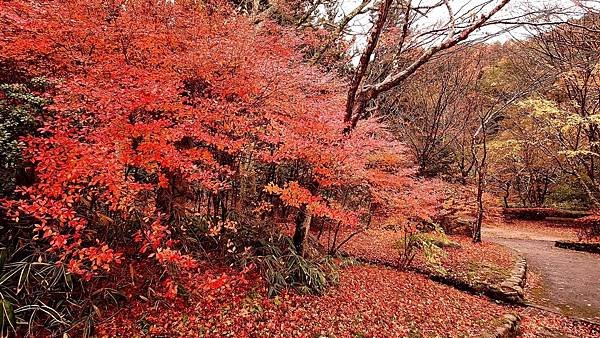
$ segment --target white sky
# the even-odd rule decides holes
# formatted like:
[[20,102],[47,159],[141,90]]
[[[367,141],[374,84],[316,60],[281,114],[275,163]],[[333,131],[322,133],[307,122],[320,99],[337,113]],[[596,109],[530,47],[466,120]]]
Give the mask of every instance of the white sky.
[[[579,0],[511,0],[509,4],[493,17],[496,18],[506,18],[511,17],[517,13],[522,13],[525,8],[535,7],[536,8],[549,8],[559,6],[571,11],[576,7],[574,2]],[[357,37],[357,44],[358,48],[365,43],[366,39],[365,35],[370,28],[368,16],[363,15],[358,17],[350,23],[351,30]],[[456,18],[457,17],[487,1],[483,0],[450,0],[449,2]],[[438,23],[447,23],[449,19],[448,11],[442,6],[433,11],[425,18],[419,22],[420,25],[429,26]],[[501,34],[491,39],[492,42],[504,42],[513,38],[521,38],[526,35],[526,30],[522,28],[518,28],[509,32]],[[341,0],[340,5],[346,14],[358,6],[362,0]],[[493,26],[487,26],[473,36],[480,36],[490,33],[496,33],[507,27]],[[431,5],[438,2],[438,0],[412,0],[413,4],[427,5]],[[486,6],[483,12],[487,12],[497,4],[500,0],[495,0]],[[584,1],[587,4],[594,3],[596,7],[600,2],[599,0]]]

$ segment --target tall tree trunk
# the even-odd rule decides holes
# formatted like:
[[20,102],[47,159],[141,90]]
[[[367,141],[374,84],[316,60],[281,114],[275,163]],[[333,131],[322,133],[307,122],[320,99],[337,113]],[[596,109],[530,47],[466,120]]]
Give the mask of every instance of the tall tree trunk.
[[478,159],[475,150],[475,138],[473,141],[473,154],[475,161],[475,167],[477,178],[477,213],[475,222],[473,226],[472,239],[474,243],[481,243],[481,231],[484,213],[483,193],[485,188],[487,149],[487,140],[486,119],[482,117],[481,122],[482,150],[482,154],[481,159]]

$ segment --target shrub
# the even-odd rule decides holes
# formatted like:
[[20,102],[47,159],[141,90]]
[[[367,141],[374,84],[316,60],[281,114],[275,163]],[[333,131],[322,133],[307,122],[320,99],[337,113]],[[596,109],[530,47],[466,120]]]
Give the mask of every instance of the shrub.
[[[35,165],[36,181],[4,205],[14,219],[28,215],[35,219],[36,233],[73,273],[87,280],[140,252],[162,265],[193,266],[183,221],[191,216],[207,218],[213,230],[228,224],[231,215],[242,210],[256,210],[256,216],[287,222],[297,214],[326,219],[355,227],[371,213],[427,213],[411,190],[413,170],[404,149],[376,120],[362,121],[350,136],[344,136],[343,113],[344,94],[340,82],[303,63],[296,38],[268,23],[258,28],[248,20],[217,6],[210,11],[195,1],[160,2],[128,1],[126,7],[98,1],[60,3],[15,1],[0,8],[7,38],[0,41],[1,57],[35,73],[42,73],[58,84],[52,94],[52,119],[45,120],[39,134],[26,138],[24,156]],[[372,210],[372,204],[383,210]]]
[[548,214],[549,209],[543,208],[504,208],[502,213],[505,218],[510,219],[535,220],[542,220],[546,218]]
[[[0,207],[0,335],[31,333],[45,327],[51,332],[61,332],[72,318],[75,301],[70,297],[76,290],[75,279],[65,266],[56,264],[58,257],[45,251],[45,247],[34,241],[24,241],[23,238],[33,238],[33,219],[25,215],[13,221],[6,217],[5,209]],[[26,76],[5,64],[1,67],[5,73],[2,79],[10,83],[0,83],[0,154],[0,197],[12,197],[17,184],[29,184],[33,182],[32,169],[23,159],[21,152],[25,145],[20,138],[35,134],[48,101],[40,95],[49,87],[45,78],[32,78],[28,80]]]
[[432,265],[437,269],[441,269],[440,260],[444,254],[443,248],[456,245],[448,239],[441,228],[437,227],[431,232],[424,232],[412,231],[408,228],[403,229],[403,238],[396,243],[396,247],[399,253],[398,266],[401,270],[405,270],[409,268],[415,257],[420,252],[422,253],[427,263]]
[[322,294],[328,286],[337,283],[338,278],[337,267],[329,256],[319,256],[312,258],[303,257],[296,252],[291,239],[287,236],[279,234],[263,239],[258,239],[258,243],[250,251],[239,256],[237,263],[243,267],[247,267],[251,264],[257,267],[265,278],[268,286],[268,296],[273,297],[284,291],[292,289],[304,294]]

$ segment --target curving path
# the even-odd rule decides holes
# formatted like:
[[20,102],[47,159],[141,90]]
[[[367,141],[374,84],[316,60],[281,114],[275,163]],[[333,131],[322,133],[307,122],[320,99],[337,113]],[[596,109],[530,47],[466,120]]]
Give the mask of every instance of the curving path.
[[528,264],[528,268],[535,272],[541,279],[541,289],[534,292],[532,302],[557,309],[565,314],[588,319],[595,321],[600,321],[600,255],[563,249],[554,247],[554,239],[531,236],[524,238],[515,238],[515,233],[507,229],[497,228],[491,228],[482,232],[485,238],[519,251],[525,258]]

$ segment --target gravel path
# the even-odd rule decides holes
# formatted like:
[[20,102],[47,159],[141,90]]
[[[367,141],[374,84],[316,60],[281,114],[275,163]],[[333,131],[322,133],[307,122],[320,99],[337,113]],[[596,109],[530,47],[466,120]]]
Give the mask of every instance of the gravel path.
[[552,307],[559,310],[565,314],[600,321],[600,255],[569,250],[554,247],[554,241],[527,238],[527,239],[512,238],[514,233],[503,235],[501,228],[495,228],[491,231],[483,232],[487,239],[517,250],[524,255],[530,269],[542,278],[542,286],[540,292],[535,292],[533,302],[542,305]]

